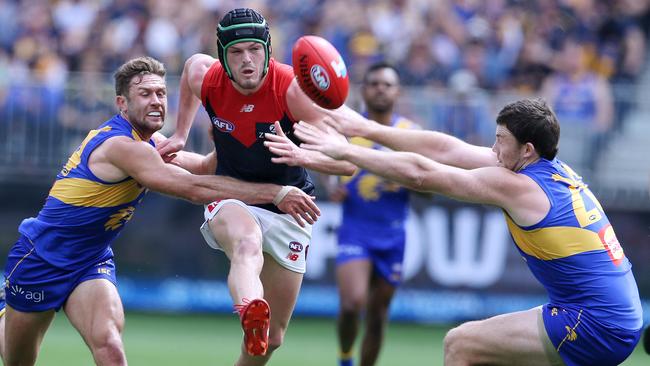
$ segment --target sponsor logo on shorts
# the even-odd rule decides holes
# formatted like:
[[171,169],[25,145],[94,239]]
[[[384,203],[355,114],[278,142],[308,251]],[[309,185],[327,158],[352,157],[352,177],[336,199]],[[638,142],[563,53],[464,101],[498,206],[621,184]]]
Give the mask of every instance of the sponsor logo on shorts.
[[11,295],[16,297],[20,296],[25,298],[25,300],[31,301],[35,303],[38,303],[44,300],[45,296],[43,290],[39,291],[33,291],[25,290],[21,287],[17,285],[13,285],[9,287],[9,289]]
[[353,245],[339,245],[338,248],[338,254],[340,255],[353,256],[358,256],[363,254],[363,250],[364,249],[359,246]]
[[298,260],[300,256],[298,255],[300,254],[290,252],[286,257],[286,259],[287,259],[294,262]]
[[209,204],[207,207],[208,212],[212,213],[212,211],[216,208],[220,201],[220,200],[216,201],[215,201]]
[[300,243],[296,241],[293,241],[289,243],[289,249],[293,252],[298,252],[298,253],[303,251],[303,245]]

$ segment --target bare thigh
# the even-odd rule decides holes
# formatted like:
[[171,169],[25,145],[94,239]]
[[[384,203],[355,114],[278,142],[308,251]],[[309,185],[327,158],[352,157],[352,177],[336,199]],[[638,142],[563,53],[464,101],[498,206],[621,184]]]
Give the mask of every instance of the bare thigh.
[[463,360],[470,364],[509,365],[546,366],[550,364],[544,345],[538,324],[540,307],[528,310],[496,316],[485,320],[467,322],[450,331],[445,340],[445,359],[447,365],[462,364],[448,361],[451,360]]
[[103,279],[95,279],[83,282],[76,287],[68,299],[64,307],[65,312],[72,325],[77,329],[87,344],[92,347],[95,337],[111,334],[117,335],[121,334],[124,324],[124,312],[120,297],[114,284],[107,280]]
[[45,334],[55,315],[55,311],[51,310],[43,312],[22,312],[14,309],[7,305],[4,317],[5,361],[7,365],[22,364],[34,364],[42,341]]
[[371,262],[365,258],[350,260],[341,264],[336,267],[336,275],[339,292],[341,307],[346,310],[354,310],[359,311],[366,305],[368,296],[372,267]]
[[214,237],[219,245],[231,261],[242,240],[248,243],[255,243],[257,248],[247,248],[246,251],[251,250],[255,252],[261,252],[262,235],[261,230],[257,222],[252,215],[246,208],[234,203],[226,203],[210,221],[209,225]]

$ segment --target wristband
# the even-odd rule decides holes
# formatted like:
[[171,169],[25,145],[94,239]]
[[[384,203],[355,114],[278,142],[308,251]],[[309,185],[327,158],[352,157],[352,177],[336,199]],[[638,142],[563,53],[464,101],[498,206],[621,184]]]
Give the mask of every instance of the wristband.
[[283,186],[273,199],[272,203],[277,206],[293,188],[296,188],[292,186]]

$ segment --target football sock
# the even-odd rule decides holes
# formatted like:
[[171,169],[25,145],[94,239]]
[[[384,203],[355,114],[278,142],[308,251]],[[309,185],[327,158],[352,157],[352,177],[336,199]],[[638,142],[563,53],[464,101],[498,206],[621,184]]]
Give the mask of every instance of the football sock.
[[339,352],[339,366],[353,366],[353,351],[351,350],[348,352]]

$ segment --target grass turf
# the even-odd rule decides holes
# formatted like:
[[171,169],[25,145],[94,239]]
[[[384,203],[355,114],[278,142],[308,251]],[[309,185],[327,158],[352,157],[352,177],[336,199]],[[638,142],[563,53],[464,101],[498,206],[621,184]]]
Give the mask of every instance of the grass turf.
[[[124,337],[128,358],[131,365],[157,366],[174,365],[194,366],[203,365],[233,365],[238,353],[242,334],[236,316],[210,315],[176,315],[128,313]],[[295,318],[290,325],[284,344],[274,355],[268,366],[335,366],[337,353],[334,323],[333,319],[315,319]],[[414,365],[442,365],[442,339],[448,328],[390,323],[383,351],[377,366]],[[53,365],[84,366],[93,364],[92,358],[81,338],[68,322],[63,314],[58,314],[45,338],[37,364],[41,366]],[[639,345],[632,356],[622,365],[627,366],[650,365],[650,358]]]

